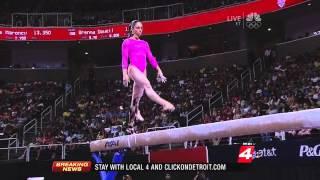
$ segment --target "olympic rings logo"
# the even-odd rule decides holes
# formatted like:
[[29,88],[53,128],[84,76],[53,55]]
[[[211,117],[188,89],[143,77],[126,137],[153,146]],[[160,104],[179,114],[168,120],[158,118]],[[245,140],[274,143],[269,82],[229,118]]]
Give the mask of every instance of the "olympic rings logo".
[[252,21],[254,22],[247,22],[246,25],[249,29],[257,29],[261,27],[262,23],[263,22]]

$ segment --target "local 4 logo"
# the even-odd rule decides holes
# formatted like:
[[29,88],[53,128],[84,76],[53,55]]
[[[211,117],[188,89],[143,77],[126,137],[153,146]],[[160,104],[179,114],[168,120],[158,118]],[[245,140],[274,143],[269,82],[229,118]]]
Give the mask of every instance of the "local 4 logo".
[[236,162],[241,163],[251,163],[253,159],[254,147],[255,146],[249,145],[242,145],[240,148],[239,154],[238,157],[238,161]]

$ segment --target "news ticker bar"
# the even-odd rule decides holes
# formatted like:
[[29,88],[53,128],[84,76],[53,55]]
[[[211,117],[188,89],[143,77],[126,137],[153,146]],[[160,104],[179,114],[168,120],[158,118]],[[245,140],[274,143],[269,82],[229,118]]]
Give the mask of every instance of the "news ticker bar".
[[142,171],[140,172],[147,171],[227,171],[232,170],[241,169],[248,166],[248,164],[238,164],[216,163],[193,164],[187,163],[125,163],[121,164],[105,163],[93,163],[90,161],[54,161],[52,165],[52,172],[79,172],[102,171]]
[[176,164],[178,163],[172,164],[110,164],[102,163],[100,164],[94,164],[93,169],[96,171],[226,171],[227,169],[227,165],[223,163],[217,164]]

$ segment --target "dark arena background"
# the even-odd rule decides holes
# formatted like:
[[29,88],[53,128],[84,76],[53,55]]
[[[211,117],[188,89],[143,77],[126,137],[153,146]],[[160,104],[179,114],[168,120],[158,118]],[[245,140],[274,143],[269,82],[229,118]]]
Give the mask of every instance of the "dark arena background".
[[[151,180],[261,180],[320,180],[320,2],[316,0],[173,0],[163,1],[141,0],[0,0],[0,180],[90,179],[97,180]],[[122,46],[130,31],[128,25],[133,20],[138,20],[144,25],[141,39],[147,42],[167,81],[163,83],[158,82],[157,73],[147,60],[147,76],[155,92],[175,106],[175,111],[161,111],[162,107],[148,98],[147,88],[140,102],[140,111],[145,121],[137,121],[132,125],[130,104],[133,92],[133,80],[128,87],[123,85],[122,60]],[[196,167],[209,167],[209,169],[193,168],[184,170],[180,167]],[[110,169],[115,164],[126,168]],[[157,169],[150,168],[157,165]]]

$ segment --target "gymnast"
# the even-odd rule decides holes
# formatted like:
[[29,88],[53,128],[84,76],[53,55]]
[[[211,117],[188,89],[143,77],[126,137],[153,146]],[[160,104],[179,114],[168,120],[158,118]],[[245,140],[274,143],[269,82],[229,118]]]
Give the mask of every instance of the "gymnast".
[[[162,111],[166,111],[171,112],[175,110],[174,105],[168,101],[162,98],[155,92],[150,83],[148,79],[146,70],[147,64],[146,58],[148,58],[149,62],[153,68],[157,70],[157,82],[165,83],[167,79],[164,75],[150,49],[148,42],[140,39],[143,30],[143,26],[141,22],[137,20],[133,20],[129,25],[129,29],[128,37],[123,41],[122,46],[122,62],[123,84],[126,88],[130,84],[130,79],[134,82],[133,85],[132,97],[130,107],[130,119],[131,123],[138,121],[144,121],[139,109],[139,102],[145,91],[147,97],[156,103],[162,106]],[[131,60],[129,65],[128,60]]]

